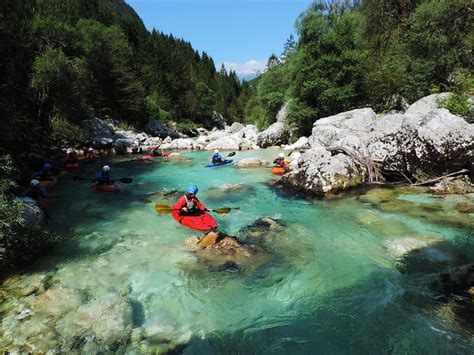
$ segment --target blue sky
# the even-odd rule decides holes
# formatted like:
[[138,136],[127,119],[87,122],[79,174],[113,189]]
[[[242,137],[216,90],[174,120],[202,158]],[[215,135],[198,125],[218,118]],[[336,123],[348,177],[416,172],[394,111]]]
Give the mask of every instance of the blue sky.
[[142,19],[149,30],[153,28],[189,41],[196,50],[207,52],[214,60],[217,67],[223,62],[227,68],[233,69],[241,76],[246,76],[264,68],[267,59],[272,53],[281,54],[283,45],[290,34],[296,33],[294,24],[299,15],[303,11],[311,4],[313,0],[125,0],[134,9]]

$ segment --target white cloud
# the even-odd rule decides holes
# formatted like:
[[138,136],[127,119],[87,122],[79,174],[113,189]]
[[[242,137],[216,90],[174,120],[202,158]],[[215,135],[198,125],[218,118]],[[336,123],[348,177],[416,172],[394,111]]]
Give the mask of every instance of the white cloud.
[[263,73],[266,67],[266,61],[260,60],[253,60],[255,59],[240,63],[234,62],[222,62],[227,70],[234,70],[239,77],[243,77],[251,75],[256,75],[258,72]]

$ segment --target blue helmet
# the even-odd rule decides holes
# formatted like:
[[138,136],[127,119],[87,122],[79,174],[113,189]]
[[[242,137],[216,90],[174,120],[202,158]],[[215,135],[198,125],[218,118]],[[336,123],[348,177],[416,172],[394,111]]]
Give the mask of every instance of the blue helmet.
[[51,165],[53,164],[47,163],[46,162],[43,166],[43,169],[52,169],[53,166]]
[[193,184],[191,184],[188,188],[187,192],[192,194],[196,194],[198,192],[198,188],[197,185]]

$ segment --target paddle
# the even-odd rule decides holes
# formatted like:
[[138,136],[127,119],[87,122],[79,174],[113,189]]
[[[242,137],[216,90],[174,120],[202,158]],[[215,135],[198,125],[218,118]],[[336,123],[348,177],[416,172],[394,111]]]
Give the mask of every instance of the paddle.
[[225,158],[231,157],[235,155],[237,153],[234,151],[232,152],[230,152]]
[[[167,205],[156,204],[155,207],[156,212],[160,214],[164,214],[172,212],[173,211],[178,210],[180,210]],[[219,214],[226,214],[231,212],[231,208],[227,207],[223,207],[225,208],[221,208],[215,209],[211,212],[215,212]]]
[[[118,181],[122,183],[127,184],[133,182],[133,180],[134,179],[125,177],[126,178],[121,178],[117,180],[112,180],[114,181]],[[73,180],[76,181],[91,181],[91,179],[90,178],[86,178],[78,176],[73,176]]]

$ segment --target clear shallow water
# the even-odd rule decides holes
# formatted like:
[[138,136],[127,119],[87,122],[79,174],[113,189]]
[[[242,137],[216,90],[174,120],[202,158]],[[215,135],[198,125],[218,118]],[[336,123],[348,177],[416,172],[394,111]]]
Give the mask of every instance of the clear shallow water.
[[[116,160],[111,163],[114,177],[133,177],[134,181],[117,194],[92,192],[87,182],[77,182],[68,177],[62,178],[54,193],[61,197],[50,211],[54,230],[68,237],[65,242],[23,275],[7,280],[3,287],[4,301],[1,306],[0,348],[40,350],[107,350],[137,352],[168,349],[184,343],[179,349],[185,353],[416,353],[470,353],[474,343],[472,322],[462,320],[453,304],[439,302],[430,286],[439,271],[474,260],[472,214],[459,214],[454,205],[465,197],[438,198],[410,191],[393,192],[379,189],[336,200],[316,201],[291,197],[270,183],[274,176],[265,168],[237,169],[230,165],[216,168],[205,168],[209,154],[202,152],[184,153],[188,159],[181,161],[160,160],[150,164]],[[239,271],[217,271],[187,247],[184,240],[199,233],[180,226],[169,215],[159,216],[154,209],[155,203],[173,204],[189,183],[197,183],[201,201],[211,208],[235,207],[230,215],[215,215],[221,231],[241,238],[241,230],[263,216],[275,217],[284,227],[263,243],[265,258],[242,264]],[[271,161],[276,151],[238,152],[234,159],[257,155]],[[80,176],[90,176],[101,167],[99,162],[81,168]],[[30,293],[24,290],[39,279],[43,285]],[[238,188],[222,191],[225,184],[243,184]],[[97,322],[103,322],[106,329],[97,329]]]

